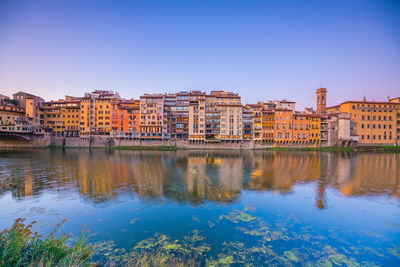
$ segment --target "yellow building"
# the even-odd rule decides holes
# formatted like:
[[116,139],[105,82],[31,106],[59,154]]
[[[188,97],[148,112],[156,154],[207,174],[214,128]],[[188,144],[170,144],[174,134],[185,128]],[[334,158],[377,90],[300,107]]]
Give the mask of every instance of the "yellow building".
[[26,117],[24,115],[24,109],[16,105],[14,100],[9,101],[8,97],[4,99],[0,99],[0,133],[32,133],[32,129],[31,125],[26,121]]
[[92,135],[109,135],[112,131],[112,107],[115,102],[119,102],[120,98],[118,94],[111,91],[104,91],[98,90],[90,93],[86,93],[84,97],[80,99],[80,136],[85,137]]
[[6,102],[0,101],[0,125],[14,125],[17,120],[20,120],[24,118],[24,109],[15,105]]
[[399,137],[397,133],[397,119],[400,112],[400,103],[394,102],[388,102],[366,101],[365,99],[362,101],[347,101],[339,105],[327,108],[327,112],[331,114],[344,112],[350,115],[350,119],[356,123],[356,133],[359,137],[359,144],[370,144],[374,145],[381,144],[389,145],[394,144]]
[[57,101],[43,102],[40,108],[41,114],[40,124],[45,128],[51,130],[54,135],[63,136],[79,136],[80,120],[80,105],[79,101],[67,101],[61,100]]
[[321,118],[319,115],[315,115],[311,114],[309,116],[308,114],[309,120],[309,135],[310,143],[312,144],[319,145],[321,140]]
[[262,138],[263,142],[272,143],[273,143],[274,137],[274,121],[275,119],[274,112],[273,110],[263,109],[262,112]]

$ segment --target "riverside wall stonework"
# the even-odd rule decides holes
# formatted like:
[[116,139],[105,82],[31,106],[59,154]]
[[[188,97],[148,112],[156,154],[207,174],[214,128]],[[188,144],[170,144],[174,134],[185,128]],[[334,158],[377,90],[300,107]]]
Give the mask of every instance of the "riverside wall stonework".
[[[103,147],[127,147],[132,146],[155,147],[164,146],[182,148],[180,149],[213,150],[219,149],[232,150],[240,150],[265,149],[279,146],[280,147],[300,148],[303,147],[315,147],[315,145],[303,144],[278,144],[264,143],[251,141],[231,142],[191,142],[187,140],[165,140],[159,141],[153,140],[151,141],[135,139],[126,139],[114,138],[107,136],[97,136],[90,138],[51,136],[36,136],[28,138],[29,140],[18,138],[5,138],[0,136],[0,148],[36,148],[52,146],[57,147],[74,147],[78,148]],[[320,145],[321,148],[328,145]],[[363,147],[358,144],[358,147]]]
[[21,138],[14,136],[2,136],[0,139],[0,148],[35,148],[48,147],[51,143],[51,137],[49,136],[30,136],[25,139],[26,138]]
[[[251,141],[231,142],[191,142],[187,140],[146,140],[132,139],[114,138],[107,136],[98,136],[90,138],[70,137],[58,137],[54,136],[52,140],[51,144],[55,146],[68,147],[117,147],[121,146],[124,147],[133,146],[156,147],[162,146],[175,147],[185,149],[232,149],[239,150],[262,149],[274,147],[271,143],[264,143]],[[288,147],[307,147],[307,145],[288,145]]]

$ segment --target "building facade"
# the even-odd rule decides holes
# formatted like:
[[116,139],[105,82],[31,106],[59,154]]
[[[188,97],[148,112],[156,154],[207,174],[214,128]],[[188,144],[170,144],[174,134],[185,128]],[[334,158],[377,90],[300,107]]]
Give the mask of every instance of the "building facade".
[[160,140],[164,139],[165,135],[164,126],[164,102],[165,96],[162,94],[146,94],[140,97],[140,138],[145,139],[149,139]]
[[362,101],[348,101],[344,102],[339,105],[327,108],[327,112],[330,114],[346,113],[350,115],[350,119],[356,123],[356,131],[359,137],[359,144],[372,145],[385,144],[387,145],[396,143],[398,137],[397,130],[397,118],[400,111],[400,103],[392,102],[388,102],[366,101],[365,99]]

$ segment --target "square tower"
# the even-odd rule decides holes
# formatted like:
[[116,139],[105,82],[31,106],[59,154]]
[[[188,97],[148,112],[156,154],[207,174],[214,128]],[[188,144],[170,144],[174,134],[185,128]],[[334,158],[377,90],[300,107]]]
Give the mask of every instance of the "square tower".
[[325,88],[320,88],[316,90],[317,98],[317,113],[320,114],[325,114],[326,112],[326,99],[327,89]]

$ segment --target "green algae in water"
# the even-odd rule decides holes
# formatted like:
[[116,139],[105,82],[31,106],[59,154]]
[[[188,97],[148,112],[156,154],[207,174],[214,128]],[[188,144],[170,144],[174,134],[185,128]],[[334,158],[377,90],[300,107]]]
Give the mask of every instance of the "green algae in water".
[[130,223],[131,224],[132,224],[136,223],[139,219],[140,218],[135,218],[131,220]]
[[254,212],[255,210],[255,208],[251,205],[247,205],[247,206],[242,209],[244,210],[240,210],[236,209],[231,211],[226,215],[223,215],[219,216],[219,220],[221,220],[226,219],[235,223],[244,222],[250,222],[255,220],[258,219],[247,212]]
[[389,248],[387,249],[388,253],[400,259],[400,247],[396,246],[393,248]]
[[219,220],[226,219],[235,223],[244,222],[250,222],[256,219],[257,218],[245,212],[237,210],[230,211],[228,215],[223,215],[219,216]]
[[[218,264],[227,265],[232,264],[234,263],[233,256],[227,256],[221,255],[221,259],[220,257],[217,262]],[[209,265],[212,266],[214,265]]]
[[[175,266],[256,266],[265,265],[288,266],[347,266],[351,267],[362,266],[375,266],[375,262],[357,262],[351,255],[359,254],[385,256],[384,252],[399,257],[398,247],[394,246],[386,251],[381,250],[373,253],[373,249],[368,247],[351,247],[341,241],[339,233],[332,239],[320,234],[314,229],[303,224],[307,223],[294,216],[280,217],[272,223],[269,223],[262,218],[256,216],[254,207],[246,207],[242,210],[234,209],[220,216],[213,226],[225,219],[238,225],[232,228],[238,233],[251,237],[251,241],[247,240],[243,242],[233,241],[227,241],[220,243],[207,243],[205,237],[197,230],[190,232],[182,238],[174,239],[158,232],[149,238],[140,241],[129,251],[122,249],[116,249],[113,242],[100,244],[97,253],[106,262],[120,265]],[[336,242],[343,245],[337,248],[323,243],[323,242]],[[296,248],[286,249],[296,243]],[[207,221],[210,230],[210,221]],[[328,237],[332,231],[328,231]]]
[[285,251],[284,254],[285,258],[289,260],[289,261],[296,262],[296,263],[300,261],[299,259],[294,252],[290,251]]
[[158,233],[151,237],[140,241],[129,251],[122,249],[116,249],[113,241],[101,242],[96,245],[96,254],[110,265],[147,265],[154,266],[163,265],[170,266],[189,265],[194,264],[196,260],[200,261],[200,257],[211,249],[209,245],[203,242],[204,237],[199,235],[199,231],[194,231],[180,240],[173,240],[165,235]]

